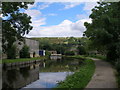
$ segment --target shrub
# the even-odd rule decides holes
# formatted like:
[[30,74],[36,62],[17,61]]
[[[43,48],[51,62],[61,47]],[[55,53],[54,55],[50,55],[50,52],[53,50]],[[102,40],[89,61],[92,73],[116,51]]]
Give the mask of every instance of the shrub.
[[30,58],[29,47],[26,45],[24,45],[22,49],[20,51],[20,58]]
[[120,73],[120,58],[118,59],[117,60],[117,61],[115,65],[116,68],[119,73]]
[[49,53],[47,49],[45,52],[45,55],[48,57],[50,57],[51,53],[50,52]]
[[75,55],[74,51],[65,51],[65,53],[63,54],[68,55]]
[[7,54],[7,58],[10,59],[15,59],[16,57],[16,45],[13,45],[12,47],[8,49]]
[[80,55],[85,55],[86,53],[86,51],[84,47],[83,46],[79,46],[78,49]]

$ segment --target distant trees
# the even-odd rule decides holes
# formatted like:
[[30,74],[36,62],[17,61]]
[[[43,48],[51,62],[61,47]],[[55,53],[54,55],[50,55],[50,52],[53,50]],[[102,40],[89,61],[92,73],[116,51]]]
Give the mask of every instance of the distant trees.
[[31,18],[31,17],[24,13],[22,13],[21,14],[20,9],[26,9],[29,7],[26,5],[30,4],[34,4],[30,2],[2,2],[2,11],[3,17],[4,17],[6,18],[2,18],[2,42],[3,52],[7,54],[8,58],[13,58],[9,55],[11,54],[9,53],[13,51],[12,46],[13,48],[13,43],[17,40],[22,40],[22,38],[24,35],[29,33],[29,32],[32,28],[31,24],[30,26],[31,20],[30,22]]
[[85,47],[83,46],[78,46],[78,53],[81,55],[85,55],[87,53]]
[[107,56],[107,60],[108,60],[115,63],[116,62],[119,60],[120,62],[120,10],[119,12],[120,8],[120,2],[107,2],[109,3],[102,2],[98,2],[99,6],[96,6],[96,7],[92,9],[92,14],[90,16],[91,20],[92,18],[92,23],[89,23],[85,22],[84,25],[85,25],[87,29],[84,33],[84,35],[88,37],[93,43],[93,45],[97,47],[98,49],[102,49],[102,50],[106,49]]
[[69,56],[74,55],[75,55],[74,51],[66,51],[65,50],[64,55],[71,55]]
[[53,50],[58,51],[56,52],[60,54],[67,55],[69,53],[73,53],[71,55],[77,54],[77,53],[82,55],[85,54],[86,54],[87,50],[86,52],[88,44],[87,43],[89,40],[86,38],[85,37],[81,38],[70,37],[68,38],[63,40],[63,37],[62,40],[64,41],[59,42],[61,43],[56,42],[58,38],[57,37],[55,41],[55,37],[54,40],[55,42],[52,41],[52,43],[50,39],[49,41],[46,37],[46,39],[44,38],[36,39],[39,40],[40,44],[40,49],[49,50]]

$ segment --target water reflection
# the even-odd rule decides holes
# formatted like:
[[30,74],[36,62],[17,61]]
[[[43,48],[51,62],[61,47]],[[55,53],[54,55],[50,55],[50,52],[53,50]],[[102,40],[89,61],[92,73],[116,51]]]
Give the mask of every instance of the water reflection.
[[55,59],[49,60],[47,60],[43,62],[43,67],[40,68],[40,72],[61,72],[68,71],[73,72],[80,68],[81,60],[75,59],[65,58],[61,58],[63,59],[59,59],[53,60]]
[[44,72],[39,74],[40,79],[36,81],[29,85],[28,85],[25,87],[23,88],[52,88],[56,86],[59,81],[63,81],[66,77],[67,76],[71,74],[73,74],[73,72]]
[[71,58],[73,59],[67,58],[63,58],[59,59],[45,60],[43,62],[35,63],[31,64],[23,65],[8,67],[4,68],[3,71],[3,88],[5,88],[5,90],[9,88],[23,88],[21,89],[28,88],[52,88],[56,86],[59,81],[63,81],[66,77],[66,76],[70,75],[74,73],[74,71],[78,70],[80,68],[81,60],[75,59]]
[[3,77],[3,83],[2,81],[3,85],[2,83],[2,88],[6,90],[6,89],[13,88],[19,88],[23,87],[28,84],[30,84],[30,83],[35,81],[39,79],[39,65],[35,64],[32,65],[31,65],[24,67],[6,67],[6,69],[3,69],[3,74],[2,72],[3,76],[2,79]]

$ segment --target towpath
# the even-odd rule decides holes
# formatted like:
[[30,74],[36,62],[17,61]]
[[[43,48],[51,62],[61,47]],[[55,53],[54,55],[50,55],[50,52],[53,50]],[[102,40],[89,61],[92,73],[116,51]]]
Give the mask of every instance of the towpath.
[[115,75],[115,71],[109,63],[101,60],[92,58],[95,62],[96,67],[95,72],[91,80],[88,84],[86,88],[117,88],[116,78]]

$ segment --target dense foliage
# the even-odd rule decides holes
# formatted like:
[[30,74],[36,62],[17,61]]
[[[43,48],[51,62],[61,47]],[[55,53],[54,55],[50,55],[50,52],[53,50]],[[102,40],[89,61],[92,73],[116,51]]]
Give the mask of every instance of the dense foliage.
[[[83,38],[70,37],[62,38],[64,37],[54,38],[56,37],[52,38],[46,38],[48,37],[44,38],[34,38],[32,39],[39,40],[40,46],[38,47],[42,50],[48,50],[48,51],[52,50],[57,51],[57,53],[64,55],[65,55],[66,51],[73,51],[74,53],[81,54],[81,53],[83,54],[87,54],[85,53],[87,49],[88,51],[88,44],[87,44],[89,40],[88,39],[83,37]],[[80,51],[81,50],[77,48],[79,47],[83,47],[84,49],[84,51]],[[82,52],[80,53],[78,52]]]
[[[96,7],[92,9],[92,14],[90,16],[91,20],[92,18],[92,23],[89,23],[85,22],[84,25],[86,26],[87,30],[85,32],[85,36],[86,36],[92,41],[94,46],[95,46],[103,51],[105,50],[106,52],[107,60],[111,62],[111,63],[115,65],[115,66],[118,71],[118,76],[120,75],[120,1],[118,2],[98,2],[99,6],[96,6]],[[118,77],[119,86],[120,86],[120,77]]]
[[85,55],[86,53],[85,47],[83,46],[79,46],[78,49],[80,55]]
[[2,21],[2,42],[3,52],[7,54],[8,58],[13,58],[8,56],[10,55],[8,55],[12,50],[12,48],[11,48],[16,40],[21,40],[24,35],[29,33],[29,32],[32,28],[31,24],[30,26],[31,21],[29,20],[32,18],[25,13],[20,12],[20,9],[26,9],[29,7],[26,5],[31,4],[33,3],[27,2],[2,2],[2,12],[3,16]]
[[17,52],[16,51],[16,45],[12,45],[11,49],[8,49],[8,58],[10,58],[15,59],[16,57]]
[[69,56],[75,55],[74,51],[65,51],[66,52],[63,54],[67,55],[71,55]]
[[[92,23],[88,23],[86,22],[84,23],[87,29],[87,31],[85,31],[85,35],[92,40],[95,46],[103,50],[106,49],[107,51],[107,59],[112,62],[116,62],[119,57],[119,50],[118,50],[120,46],[119,44],[120,40],[120,22],[119,24],[120,18],[120,11],[119,13],[120,7],[120,2],[109,2],[111,3],[98,2],[99,6],[97,6],[93,9],[92,10],[92,14],[90,16],[91,20],[92,18]],[[103,49],[101,48],[104,47]]]
[[20,58],[30,58],[29,47],[26,45],[24,45],[22,49],[20,51]]

